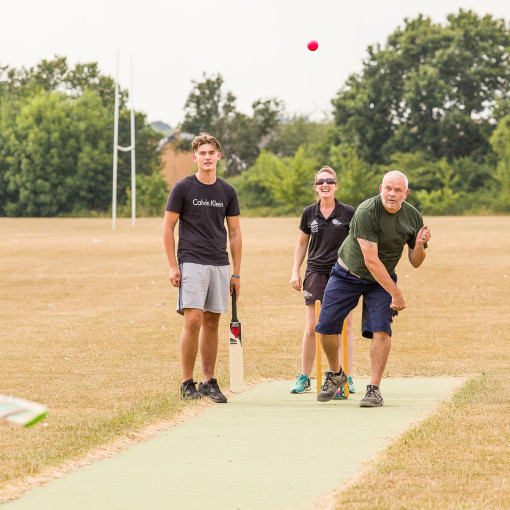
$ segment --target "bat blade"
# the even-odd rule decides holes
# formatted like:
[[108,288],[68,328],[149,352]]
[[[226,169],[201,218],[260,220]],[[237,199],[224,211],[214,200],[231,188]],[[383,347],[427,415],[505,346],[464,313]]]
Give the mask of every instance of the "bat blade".
[[28,427],[36,423],[47,415],[48,410],[44,405],[19,398],[8,396],[0,395],[0,421],[3,421],[7,423]]
[[230,379],[230,390],[234,393],[241,393],[244,389],[243,349],[242,342],[242,331],[241,322],[238,320],[237,315],[236,294],[234,289],[232,296],[232,318],[229,329],[229,357]]

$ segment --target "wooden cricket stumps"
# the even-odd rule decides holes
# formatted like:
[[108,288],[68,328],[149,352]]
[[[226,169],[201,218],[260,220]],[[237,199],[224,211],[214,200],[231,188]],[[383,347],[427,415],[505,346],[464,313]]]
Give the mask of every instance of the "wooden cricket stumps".
[[[322,351],[321,340],[321,334],[316,332],[316,370],[317,390],[317,394],[319,394],[321,388],[322,374],[322,364],[321,355]],[[317,299],[315,302],[315,324],[319,323],[318,322],[321,308],[321,302]]]
[[[316,332],[316,368],[317,390],[317,395],[320,392],[322,379],[322,353],[321,334]],[[342,331],[342,368],[348,377],[348,357],[347,334],[347,327],[346,320],[344,320]],[[318,322],[321,309],[321,302],[318,300],[315,301],[315,324],[319,323]],[[343,388],[343,398],[349,398],[349,385],[347,381]]]
[[[349,375],[348,366],[348,355],[347,332],[347,322],[345,318],[342,329],[342,366],[344,371],[347,376]],[[349,395],[349,385],[348,381],[344,386],[343,391],[343,397],[348,399]]]

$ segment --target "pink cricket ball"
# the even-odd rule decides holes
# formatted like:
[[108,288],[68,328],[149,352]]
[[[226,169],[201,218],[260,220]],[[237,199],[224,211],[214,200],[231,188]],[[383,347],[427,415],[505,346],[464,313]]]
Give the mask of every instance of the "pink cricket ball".
[[309,42],[307,46],[310,51],[316,51],[318,48],[318,42],[314,40],[313,40]]

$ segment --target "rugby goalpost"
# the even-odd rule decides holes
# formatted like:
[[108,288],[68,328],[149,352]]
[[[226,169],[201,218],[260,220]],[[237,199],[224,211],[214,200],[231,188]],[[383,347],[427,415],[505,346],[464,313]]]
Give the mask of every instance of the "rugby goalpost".
[[131,205],[132,227],[135,227],[136,215],[136,169],[135,146],[135,121],[133,91],[133,59],[131,54],[130,60],[131,80],[129,97],[130,101],[130,117],[131,145],[127,147],[120,146],[118,143],[119,104],[119,50],[117,52],[115,87],[114,127],[113,156],[112,214],[112,229],[116,228],[117,191],[117,178],[118,156],[118,151],[127,152],[131,152]]

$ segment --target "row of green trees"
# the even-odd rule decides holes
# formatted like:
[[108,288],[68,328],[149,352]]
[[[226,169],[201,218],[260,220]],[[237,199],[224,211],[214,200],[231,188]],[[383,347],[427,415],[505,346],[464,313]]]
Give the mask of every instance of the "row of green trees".
[[[364,198],[377,194],[377,186],[386,171],[399,168],[409,176],[411,192],[408,200],[428,214],[453,214],[510,211],[510,30],[504,21],[462,10],[449,16],[445,25],[437,24],[422,16],[409,20],[389,36],[384,46],[369,47],[361,72],[351,75],[333,100],[334,120],[332,124],[320,126],[297,121],[279,125],[273,132],[273,137],[253,166],[233,181],[240,190],[241,202],[258,214],[295,213],[312,200],[313,174],[322,163],[331,166],[339,173],[339,199],[356,207]],[[295,155],[285,153],[290,141],[301,145]]]
[[[235,95],[230,91],[225,92],[223,87],[224,81],[220,74],[208,78],[204,73],[203,82],[192,81],[193,88],[186,101],[184,108],[185,117],[181,125],[183,131],[197,134],[201,132],[213,133],[216,138],[221,141],[224,160],[224,166],[225,176],[232,177],[241,173],[254,163],[260,152],[260,148],[265,138],[271,135],[281,121],[283,114],[283,102],[275,98],[255,100],[252,105],[252,115],[247,115],[237,110]],[[189,151],[189,144],[184,144],[183,149]]]
[[[113,137],[114,85],[112,78],[100,74],[97,64],[76,65],[73,69],[69,67],[65,58],[56,58],[51,61],[43,61],[35,68],[18,70],[0,66],[0,216],[35,216],[80,215],[106,211],[111,205]],[[156,148],[160,137],[148,124],[144,115],[137,112],[135,117],[137,148],[137,170],[141,187],[148,184],[144,181],[158,180],[165,187],[159,171],[161,166]],[[119,203],[125,202],[130,181],[130,162],[128,154],[120,154],[118,172]],[[125,109],[126,93],[121,90],[121,111],[119,123],[119,139],[121,144],[129,145],[130,133],[129,112]]]
[[433,161],[423,152],[393,154],[388,164],[370,164],[361,158],[353,145],[343,144],[331,146],[326,158],[321,157],[315,146],[301,146],[293,157],[282,157],[263,150],[252,167],[230,181],[238,191],[243,209],[247,214],[267,216],[274,215],[299,214],[302,208],[314,201],[314,175],[324,162],[335,169],[338,175],[339,189],[336,196],[342,202],[356,206],[366,199],[377,194],[383,175],[390,170],[399,169],[408,175],[411,191],[407,199],[424,213],[433,215],[484,214],[510,212],[510,117],[504,117],[490,139],[494,152],[493,163],[474,161],[467,157],[458,158],[448,162],[447,158]]
[[[237,110],[235,94],[225,90],[221,74],[194,81],[183,111],[182,130],[190,133],[209,132],[221,140],[223,156],[220,171],[237,187],[244,214],[299,214],[301,208],[313,201],[313,177],[322,164],[334,167],[339,176],[339,199],[354,206],[375,193],[384,172],[399,168],[408,175],[411,189],[409,200],[427,214],[448,214],[510,212],[510,31],[505,21],[462,10],[449,16],[445,24],[435,24],[423,16],[407,21],[390,35],[385,44],[369,48],[359,73],[351,75],[332,100],[333,117],[323,122],[311,122],[305,117],[289,117],[282,101],[276,98],[254,100],[250,115]],[[101,74],[96,63],[69,67],[65,58],[56,58],[29,69],[0,68],[0,215],[17,216],[77,215],[108,212],[111,202],[114,84],[112,78]],[[143,114],[136,113],[138,213],[160,215],[168,190],[160,170],[161,164],[157,147],[160,136],[151,128]],[[119,202],[129,210],[130,154],[119,154]],[[129,114],[125,107],[127,93],[121,90],[120,144],[129,145]],[[189,152],[189,141],[175,147]]]

